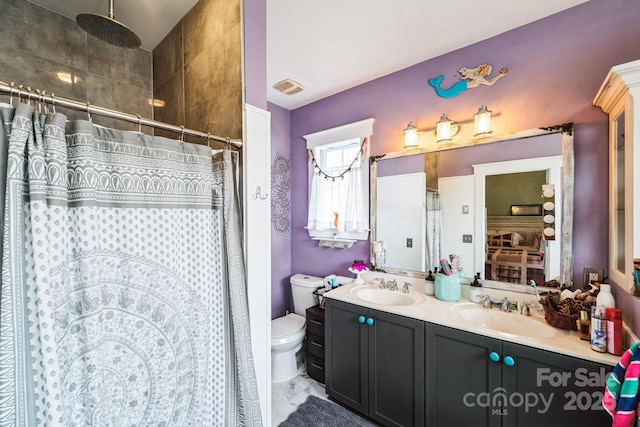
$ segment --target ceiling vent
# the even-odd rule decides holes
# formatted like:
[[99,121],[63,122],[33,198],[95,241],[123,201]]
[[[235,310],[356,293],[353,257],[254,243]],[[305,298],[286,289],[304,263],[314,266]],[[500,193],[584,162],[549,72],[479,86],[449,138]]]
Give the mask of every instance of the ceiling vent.
[[273,87],[277,90],[283,93],[288,95],[292,95],[301,92],[304,88],[302,85],[296,82],[289,79],[286,79],[277,83]]

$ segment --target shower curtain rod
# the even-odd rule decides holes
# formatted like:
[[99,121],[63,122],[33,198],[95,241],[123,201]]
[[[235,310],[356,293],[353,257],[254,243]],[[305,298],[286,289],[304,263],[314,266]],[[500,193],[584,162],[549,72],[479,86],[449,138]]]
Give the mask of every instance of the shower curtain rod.
[[34,91],[29,88],[17,87],[12,83],[10,84],[0,81],[0,93],[11,95],[16,95],[20,98],[51,104],[55,107],[56,105],[103,116],[123,120],[134,123],[170,131],[183,135],[195,136],[209,140],[213,140],[229,144],[238,148],[242,148],[242,140],[226,138],[209,134],[194,130],[150,119],[143,118],[137,115],[122,112],[101,107],[94,106],[89,103],[83,103],[69,99],[60,97],[37,90]]

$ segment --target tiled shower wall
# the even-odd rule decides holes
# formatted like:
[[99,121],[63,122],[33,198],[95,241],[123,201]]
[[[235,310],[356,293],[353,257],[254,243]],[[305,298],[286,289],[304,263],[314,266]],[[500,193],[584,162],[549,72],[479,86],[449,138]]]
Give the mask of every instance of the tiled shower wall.
[[[155,119],[223,137],[242,138],[242,52],[240,6],[240,0],[200,0],[153,51],[153,82],[155,99],[166,100],[165,107],[155,109]],[[161,130],[155,134],[163,134]]]
[[[0,81],[24,85],[63,97],[140,116],[150,118],[153,113],[150,101],[152,97],[152,53],[142,49],[122,49],[107,44],[88,35],[71,19],[24,0],[2,0],[0,50]],[[137,129],[137,125],[94,115],[94,123],[122,129]],[[58,108],[58,112],[64,112],[70,118],[87,118],[85,113]],[[58,73],[66,73],[74,78],[74,83],[66,83],[58,78]],[[7,102],[9,97],[1,96],[0,100]]]

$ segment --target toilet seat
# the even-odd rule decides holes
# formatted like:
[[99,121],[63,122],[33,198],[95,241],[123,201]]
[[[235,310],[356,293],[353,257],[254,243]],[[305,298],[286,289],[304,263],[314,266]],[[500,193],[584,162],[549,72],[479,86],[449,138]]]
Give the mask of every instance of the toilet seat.
[[271,320],[271,335],[272,345],[287,342],[291,337],[298,336],[300,332],[304,332],[305,324],[305,317],[293,313],[287,315],[276,319]]

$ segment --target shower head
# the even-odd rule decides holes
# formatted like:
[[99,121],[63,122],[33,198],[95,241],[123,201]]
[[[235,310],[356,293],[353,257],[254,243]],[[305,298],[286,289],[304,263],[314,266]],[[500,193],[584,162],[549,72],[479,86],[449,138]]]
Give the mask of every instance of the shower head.
[[75,21],[88,33],[97,38],[115,46],[125,48],[136,48],[140,47],[141,43],[140,39],[136,34],[123,24],[114,19],[114,11],[113,0],[109,0],[109,16],[105,16],[97,14],[78,14]]

